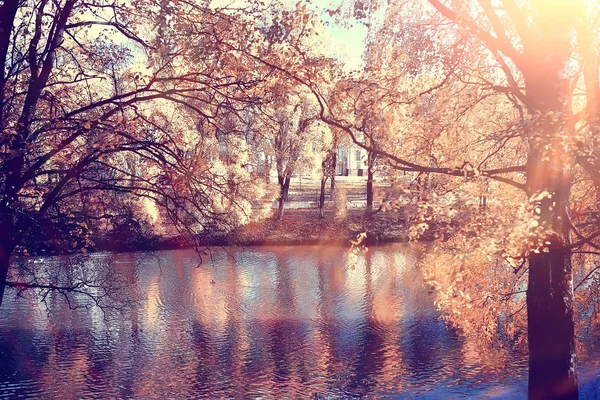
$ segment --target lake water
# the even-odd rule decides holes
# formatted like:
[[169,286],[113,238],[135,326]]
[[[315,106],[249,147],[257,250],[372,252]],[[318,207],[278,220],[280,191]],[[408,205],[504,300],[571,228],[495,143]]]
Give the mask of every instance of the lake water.
[[[64,399],[81,398],[275,398],[334,399],[359,398],[525,398],[527,379],[527,354],[483,350],[444,324],[435,308],[433,296],[424,290],[412,250],[403,244],[372,248],[355,266],[348,263],[347,248],[310,246],[215,249],[212,262],[199,263],[193,251],[183,250],[142,254],[93,254],[91,263],[105,264],[128,277],[129,294],[140,301],[132,310],[104,313],[97,309],[71,310],[61,296],[49,295],[46,306],[30,295],[13,301],[14,293],[9,291],[0,312],[0,398],[31,397]],[[597,358],[592,354],[580,364],[583,397],[595,397],[599,392]]]

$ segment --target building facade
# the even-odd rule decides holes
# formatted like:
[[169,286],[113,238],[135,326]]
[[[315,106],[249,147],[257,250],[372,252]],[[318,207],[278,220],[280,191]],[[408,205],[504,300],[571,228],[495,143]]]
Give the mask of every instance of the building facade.
[[337,150],[336,169],[336,175],[341,176],[367,176],[367,151],[353,143],[348,145],[339,146]]

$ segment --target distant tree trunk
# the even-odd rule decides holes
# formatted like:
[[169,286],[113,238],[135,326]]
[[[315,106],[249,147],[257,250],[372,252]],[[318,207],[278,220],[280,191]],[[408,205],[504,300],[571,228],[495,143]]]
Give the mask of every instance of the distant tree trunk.
[[333,196],[334,191],[335,187],[335,178],[337,170],[337,152],[333,152],[332,159],[332,163],[333,163],[331,179],[330,185],[331,195]]
[[290,184],[291,176],[290,178],[289,176],[285,178],[283,186],[283,197],[284,201],[288,201],[289,188]]
[[284,211],[285,201],[287,201],[289,189],[290,181],[290,176],[283,176],[279,175],[278,180],[280,187],[279,203],[278,210],[278,218],[280,221],[283,217]]
[[319,218],[322,219],[324,218],[324,214],[325,194],[325,190],[327,177],[322,177],[321,182],[320,194],[319,203]]
[[373,202],[374,198],[373,187],[374,163],[374,156],[371,154],[368,155],[367,170],[367,190],[366,197],[367,195],[366,204],[366,215],[368,215],[372,212],[373,208]]
[[331,176],[330,188],[330,192],[333,196],[333,194],[335,190],[335,174]]
[[373,190],[373,173],[372,171],[368,171],[367,188],[367,196],[366,213],[368,214],[372,212],[373,206],[374,195]]

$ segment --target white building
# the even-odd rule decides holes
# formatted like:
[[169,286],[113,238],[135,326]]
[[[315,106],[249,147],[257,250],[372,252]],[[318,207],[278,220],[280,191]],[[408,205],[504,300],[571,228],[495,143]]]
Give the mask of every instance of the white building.
[[336,175],[341,176],[367,176],[367,151],[351,142],[349,145],[339,146],[337,150],[336,169]]

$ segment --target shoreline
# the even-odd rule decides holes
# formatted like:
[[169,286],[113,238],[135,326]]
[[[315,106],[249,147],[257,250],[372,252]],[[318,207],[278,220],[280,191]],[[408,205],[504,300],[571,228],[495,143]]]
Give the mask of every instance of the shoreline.
[[[199,238],[199,245],[204,246],[279,246],[324,245],[340,246],[347,245],[362,231],[368,234],[363,244],[370,246],[381,244],[398,243],[408,242],[408,230],[404,218],[396,212],[378,212],[366,218],[364,210],[349,210],[345,218],[334,218],[333,212],[325,213],[325,218],[319,219],[317,210],[298,209],[300,210],[286,210],[282,221],[272,217],[252,222],[247,225],[241,226],[227,234],[208,234]],[[193,248],[192,244],[183,236],[176,236],[164,237],[158,236],[153,238],[146,238],[143,243],[131,243],[110,241],[97,243],[93,251],[131,252],[142,251],[154,251]]]
[[[309,245],[350,246],[350,242],[360,233],[366,232],[366,237],[362,244],[369,246],[408,242],[408,227],[403,211],[383,212],[375,212],[366,217],[364,209],[350,209],[343,218],[336,218],[332,210],[326,211],[323,219],[319,218],[318,210],[308,209],[288,209],[281,221],[274,217],[265,218],[239,227],[228,233],[216,232],[200,235],[196,244],[198,248],[217,246],[221,247],[232,246],[296,246]],[[164,236],[133,231],[129,232],[120,231],[93,239],[93,246],[73,248],[69,251],[61,251],[64,247],[54,247],[47,243],[37,248],[33,247],[17,256],[43,257],[70,254],[90,254],[100,252],[126,253],[133,252],[146,252],[195,248],[194,243],[182,235],[174,235]],[[427,242],[435,239],[430,235],[420,237],[419,241]]]

